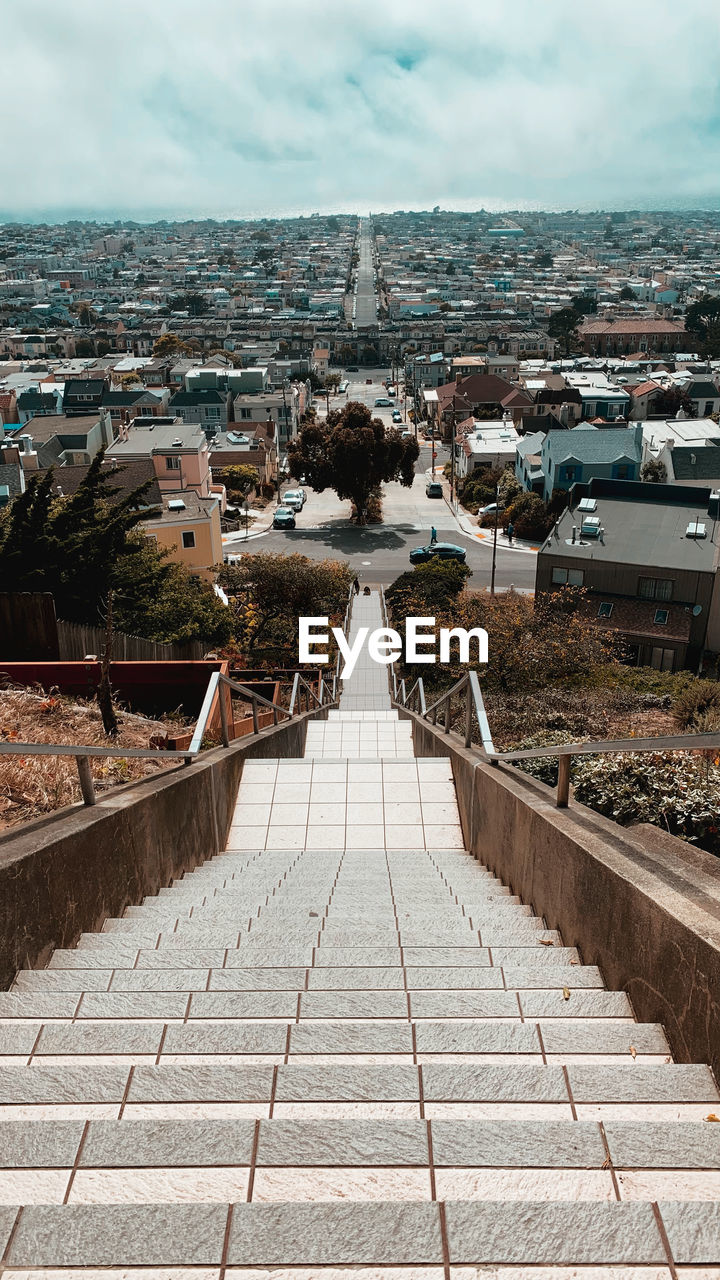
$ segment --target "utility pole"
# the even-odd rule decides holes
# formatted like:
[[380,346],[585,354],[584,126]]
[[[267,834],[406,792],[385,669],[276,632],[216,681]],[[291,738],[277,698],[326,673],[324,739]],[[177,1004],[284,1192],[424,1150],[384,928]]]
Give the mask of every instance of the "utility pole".
[[499,485],[496,485],[495,500],[495,511],[494,526],[493,547],[491,577],[491,595],[495,595],[496,560],[498,525],[498,518],[499,512],[498,508],[499,500]]

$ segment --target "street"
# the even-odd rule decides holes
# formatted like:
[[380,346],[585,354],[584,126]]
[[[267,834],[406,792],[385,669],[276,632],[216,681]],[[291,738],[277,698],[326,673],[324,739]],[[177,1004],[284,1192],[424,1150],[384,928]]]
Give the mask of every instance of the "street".
[[[358,528],[349,523],[350,502],[339,500],[332,489],[318,494],[306,487],[307,500],[302,511],[296,514],[296,530],[271,531],[245,541],[241,535],[225,544],[225,554],[268,552],[288,554],[296,552],[314,559],[334,558],[348,560],[362,583],[387,585],[410,567],[409,550],[429,542],[433,526],[440,541],[451,541],[466,548],[467,562],[473,574],[469,584],[472,590],[490,587],[492,546],[488,531],[484,531],[483,540],[462,530],[445,499],[430,499],[425,494],[426,473],[431,467],[431,446],[421,442],[414,483],[408,490],[396,482],[383,486],[383,524]],[[511,585],[523,591],[534,590],[536,555],[525,548],[497,546],[496,587],[506,589]],[[362,370],[349,385],[347,395],[330,396],[330,408],[341,408],[349,399],[366,403],[374,415],[391,425],[392,408],[374,408],[374,399],[387,395],[381,380],[388,370]],[[436,467],[440,470],[449,456],[447,449],[437,448]],[[324,417],[325,408],[322,399],[318,406],[319,415]],[[289,479],[282,491],[296,486]],[[372,377],[372,384],[366,384],[365,377]]]
[[360,223],[359,248],[359,260],[357,272],[356,304],[354,318],[354,329],[360,329],[377,324],[377,297],[372,256],[372,238],[368,219],[362,219]]

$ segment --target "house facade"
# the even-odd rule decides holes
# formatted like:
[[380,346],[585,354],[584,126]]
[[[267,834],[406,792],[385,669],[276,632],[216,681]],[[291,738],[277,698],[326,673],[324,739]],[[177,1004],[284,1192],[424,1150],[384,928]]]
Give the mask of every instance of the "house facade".
[[705,648],[716,649],[720,643],[720,600],[718,564],[718,509],[720,497],[708,488],[686,488],[600,479],[572,488],[570,507],[563,513],[537,555],[536,594],[551,593],[566,587],[582,587],[588,594],[581,606],[594,627],[613,634],[621,644],[625,660],[634,665],[649,665],[663,670],[698,669]]

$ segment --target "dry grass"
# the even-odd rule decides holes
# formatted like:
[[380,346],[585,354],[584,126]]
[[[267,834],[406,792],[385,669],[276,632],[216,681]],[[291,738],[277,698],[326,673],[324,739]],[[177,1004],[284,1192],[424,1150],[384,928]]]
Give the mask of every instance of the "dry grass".
[[587,689],[548,688],[525,694],[502,694],[489,692],[484,697],[495,746],[501,749],[507,749],[526,738],[545,731],[567,732],[568,739],[597,740],[633,736],[660,736],[678,731],[670,710],[660,704],[662,699],[640,695],[632,689],[603,687]]
[[[114,745],[104,732],[97,705],[54,694],[37,693],[26,689],[0,689],[0,741],[105,746]],[[0,755],[0,829],[6,829],[79,801],[81,796],[75,759],[71,757]],[[159,752],[157,760],[119,758],[97,759],[91,762],[96,791],[106,791],[115,785],[138,779],[177,764]],[[119,717],[118,749],[150,747],[152,737],[163,737],[169,732],[182,732],[187,726],[180,719],[159,721],[121,710]]]

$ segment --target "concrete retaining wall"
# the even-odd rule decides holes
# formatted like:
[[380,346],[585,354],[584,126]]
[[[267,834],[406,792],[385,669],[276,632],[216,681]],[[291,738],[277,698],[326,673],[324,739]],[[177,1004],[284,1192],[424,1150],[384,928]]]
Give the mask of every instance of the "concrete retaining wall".
[[455,734],[447,735],[410,712],[400,711],[401,716],[412,720],[416,754],[451,758],[466,846],[564,938],[565,944],[579,947],[584,963],[599,965],[609,988],[628,992],[639,1020],[663,1022],[677,1061],[709,1063],[720,1079],[720,860],[656,828],[643,825],[626,830],[572,800],[568,809],[555,808],[555,791],[513,767],[481,764]]
[[225,847],[244,760],[250,757],[301,757],[308,718],[325,718],[327,710],[307,714],[201,756],[197,761],[119,788],[102,797],[94,808],[78,805],[9,833],[0,842],[0,989],[9,987],[17,969],[44,965],[55,947],[72,947],[82,932],[100,929],[105,918],[116,916]]

